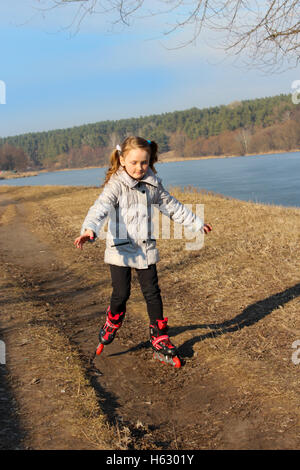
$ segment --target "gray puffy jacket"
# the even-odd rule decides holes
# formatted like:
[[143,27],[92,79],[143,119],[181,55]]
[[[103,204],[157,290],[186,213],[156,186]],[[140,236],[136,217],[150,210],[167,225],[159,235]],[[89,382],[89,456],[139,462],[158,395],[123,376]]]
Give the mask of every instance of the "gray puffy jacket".
[[192,232],[197,232],[202,229],[204,223],[201,219],[164,189],[161,179],[149,167],[142,180],[135,180],[121,167],[111,177],[104,187],[102,192],[89,211],[82,225],[81,234],[87,229],[91,229],[97,237],[107,218],[108,218],[108,227],[106,237],[106,246],[104,262],[120,266],[128,266],[140,269],[145,269],[159,261],[159,255],[153,230],[156,230],[153,223],[154,219],[154,208],[156,208],[175,222],[183,225]]

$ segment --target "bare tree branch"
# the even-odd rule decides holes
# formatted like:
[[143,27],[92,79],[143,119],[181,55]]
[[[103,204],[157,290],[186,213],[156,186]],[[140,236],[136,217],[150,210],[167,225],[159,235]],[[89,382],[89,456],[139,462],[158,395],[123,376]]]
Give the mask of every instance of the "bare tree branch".
[[[193,42],[200,36],[204,28],[224,36],[221,40],[219,45],[227,53],[237,56],[247,53],[249,62],[253,66],[278,69],[284,62],[288,62],[291,66],[297,66],[300,61],[300,0],[157,0],[154,4],[149,0],[44,0],[48,4],[42,11],[60,7],[67,7],[78,3],[77,12],[70,26],[76,25],[77,32],[87,15],[96,13],[116,15],[116,19],[111,21],[115,26],[119,23],[129,27],[131,20],[142,19],[160,15],[173,19],[173,25],[161,33],[166,37],[194,26],[194,30],[188,40],[178,46],[171,49],[184,47]],[[35,0],[42,4],[43,0]],[[162,10],[159,6],[167,8]]]

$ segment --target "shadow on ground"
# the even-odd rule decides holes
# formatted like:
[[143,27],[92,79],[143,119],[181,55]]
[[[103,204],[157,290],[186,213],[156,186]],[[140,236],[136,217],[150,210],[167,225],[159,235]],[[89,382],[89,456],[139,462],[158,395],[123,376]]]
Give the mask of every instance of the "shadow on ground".
[[208,329],[214,330],[205,334],[196,336],[183,343],[179,348],[180,354],[184,357],[192,357],[194,353],[193,350],[193,346],[198,342],[208,339],[212,339],[218,336],[237,331],[245,327],[251,326],[264,318],[275,310],[279,308],[295,298],[300,296],[300,283],[283,291],[268,297],[251,305],[244,309],[242,313],[231,319],[220,323],[210,323],[176,327],[170,328],[170,335],[175,336],[187,330]]
[[17,415],[16,404],[9,382],[9,375],[5,364],[1,364],[0,367],[0,450],[24,450],[22,442],[25,435],[25,433],[21,426]]

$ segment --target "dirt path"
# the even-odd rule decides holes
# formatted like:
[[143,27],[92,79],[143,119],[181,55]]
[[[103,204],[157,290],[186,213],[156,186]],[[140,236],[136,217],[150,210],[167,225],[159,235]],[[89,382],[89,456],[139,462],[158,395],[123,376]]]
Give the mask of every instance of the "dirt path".
[[[203,385],[199,387],[198,376],[193,380],[192,367],[178,371],[172,367],[164,366],[153,360],[147,340],[147,325],[129,312],[124,326],[113,344],[106,348],[100,358],[96,358],[94,362],[96,369],[90,367],[89,363],[97,343],[98,332],[105,315],[104,311],[99,312],[97,301],[99,296],[98,289],[101,281],[95,282],[92,287],[82,288],[82,280],[75,277],[63,264],[44,241],[38,239],[26,222],[26,209],[21,203],[13,206],[15,212],[10,224],[0,226],[1,252],[2,262],[17,282],[21,284],[25,295],[24,299],[46,307],[47,315],[44,320],[30,318],[29,324],[54,324],[64,331],[71,343],[77,347],[88,372],[92,386],[96,389],[102,408],[112,424],[118,423],[122,427],[128,427],[128,444],[133,447],[170,448],[187,447],[200,444],[197,438],[197,431],[202,409],[211,403],[207,388]],[[26,328],[26,320],[20,324],[16,318],[11,318],[2,318],[2,327],[9,322],[10,326],[2,331]],[[42,429],[39,415],[45,414],[45,410],[38,408],[32,420],[40,423],[40,434],[47,433],[47,429]],[[34,394],[25,399],[28,410],[33,409],[36,398]],[[59,440],[63,439],[68,442],[72,449],[74,445],[67,436],[66,429],[61,428]],[[194,434],[194,441],[185,442],[186,428]],[[2,199],[2,208],[12,207],[13,201]],[[12,349],[10,355],[10,363],[17,359]],[[193,402],[186,401],[193,393],[195,387]],[[186,423],[186,419],[192,416],[194,421]],[[42,445],[49,446],[50,442],[45,441]],[[140,342],[136,344],[135,337],[140,338]],[[189,373],[189,381],[186,376],[186,369]],[[202,445],[207,446],[206,438]],[[7,338],[7,346],[11,342]],[[45,404],[45,408],[52,408]]]
[[[18,340],[30,325],[50,325],[60,330],[79,353],[91,386],[96,392],[99,403],[110,424],[123,431],[123,446],[135,449],[252,449],[271,448],[298,445],[292,432],[283,439],[282,435],[266,433],[264,418],[255,407],[236,413],[229,413],[240,399],[237,391],[222,380],[222,371],[218,372],[218,367],[199,366],[201,358],[192,355],[188,342],[180,349],[187,363],[179,370],[154,362],[148,343],[147,321],[139,316],[139,304],[129,310],[124,324],[113,344],[105,348],[103,354],[91,365],[90,360],[97,344],[97,336],[106,312],[98,310],[100,287],[109,285],[109,279],[95,279],[87,285],[58,257],[46,240],[40,239],[27,223],[27,207],[2,195],[0,201],[0,215],[7,221],[0,226],[1,265],[6,267],[7,286],[22,288],[22,296],[14,295],[2,299],[1,335],[7,344],[9,379],[5,367],[1,365],[0,402],[0,429],[8,431],[2,448],[22,448],[24,433],[26,446],[30,448],[95,448],[89,441],[76,438],[69,432],[62,402],[56,402],[49,383],[47,391],[31,371],[18,366],[23,345],[13,346],[17,334]],[[43,310],[43,314],[36,317],[32,309],[17,315],[17,304],[21,302]],[[30,362],[38,361],[37,353],[33,350],[28,350]],[[32,384],[27,387],[16,387],[18,382]],[[12,396],[14,387],[18,388],[18,397]],[[191,341],[195,335],[191,327],[190,335]],[[11,416],[7,415],[7,408],[11,409]],[[15,410],[15,397],[19,401]],[[176,328],[173,332],[176,344]]]

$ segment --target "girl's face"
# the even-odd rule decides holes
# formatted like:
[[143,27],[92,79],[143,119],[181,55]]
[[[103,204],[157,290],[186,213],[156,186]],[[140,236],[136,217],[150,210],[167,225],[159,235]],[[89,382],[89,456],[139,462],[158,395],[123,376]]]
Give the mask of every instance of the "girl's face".
[[128,152],[127,152],[125,156],[120,156],[120,162],[130,176],[135,179],[141,179],[146,173],[149,166],[149,154],[146,150],[139,148],[135,149],[132,149]]

